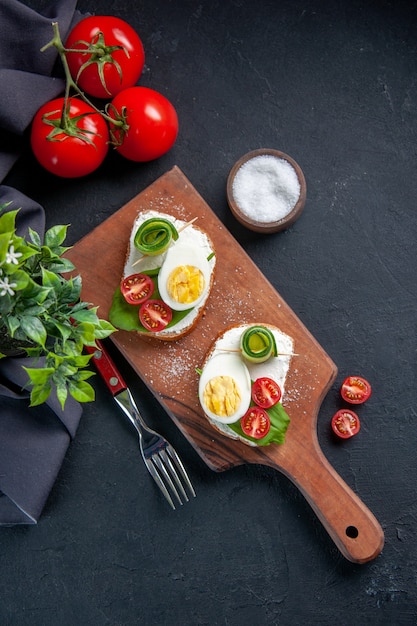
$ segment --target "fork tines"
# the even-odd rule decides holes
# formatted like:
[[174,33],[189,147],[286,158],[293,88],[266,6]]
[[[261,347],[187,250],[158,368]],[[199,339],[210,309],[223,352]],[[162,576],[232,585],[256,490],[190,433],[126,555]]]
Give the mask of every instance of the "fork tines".
[[174,448],[169,443],[156,453],[150,455],[147,459],[147,463],[148,469],[158,486],[173,509],[176,508],[174,501],[181,505],[189,500],[186,490],[187,489],[191,497],[195,497],[196,495],[193,487],[183,465]]

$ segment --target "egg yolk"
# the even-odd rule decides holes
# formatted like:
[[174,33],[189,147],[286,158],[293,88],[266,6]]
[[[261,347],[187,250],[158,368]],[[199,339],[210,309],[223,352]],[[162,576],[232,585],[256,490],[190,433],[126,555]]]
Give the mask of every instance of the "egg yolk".
[[199,268],[189,265],[182,265],[175,268],[169,275],[167,281],[167,290],[170,297],[175,301],[182,304],[191,304],[201,296],[205,287],[205,282],[203,274]]
[[241,402],[241,394],[235,380],[229,376],[218,376],[209,380],[205,387],[203,395],[204,402],[208,409],[214,414],[220,417],[229,416],[233,415],[237,410]]

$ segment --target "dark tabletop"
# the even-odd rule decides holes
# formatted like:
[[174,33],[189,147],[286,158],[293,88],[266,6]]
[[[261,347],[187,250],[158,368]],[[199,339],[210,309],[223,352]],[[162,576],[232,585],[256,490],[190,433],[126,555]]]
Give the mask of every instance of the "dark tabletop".
[[[38,525],[0,530],[1,625],[232,625],[409,625],[417,623],[416,561],[417,557],[416,438],[417,402],[417,291],[416,287],[417,3],[409,1],[251,0],[79,0],[79,11],[120,16],[136,28],[144,43],[147,62],[140,82],[165,94],[177,108],[181,129],[173,150],[147,165],[127,162],[112,152],[100,170],[84,179],[65,180],[52,177],[38,166],[28,149],[4,182],[39,202],[46,210],[47,224],[70,223],[69,244],[73,244],[176,164],[334,361],[339,375],[320,408],[317,435],[326,458],[378,519],[385,533],[385,548],[376,559],[362,565],[349,562],[339,552],[297,488],[284,475],[262,466],[242,466],[220,474],[211,471],[130,369],[115,355],[118,364],[142,401],[145,417],[170,439],[184,459],[198,498],[173,513],[153,484],[140,458],[136,434],[111,401],[103,383],[95,376],[96,402],[86,405],[78,430]],[[306,210],[289,230],[266,237],[244,229],[231,216],[226,199],[226,178],[234,162],[247,151],[261,147],[277,148],[292,156],[302,166],[308,185]],[[361,412],[363,426],[358,436],[341,445],[330,435],[329,422],[339,403],[339,385],[348,374],[362,374],[372,383],[373,395]],[[27,4],[39,10],[49,3],[29,0]]]

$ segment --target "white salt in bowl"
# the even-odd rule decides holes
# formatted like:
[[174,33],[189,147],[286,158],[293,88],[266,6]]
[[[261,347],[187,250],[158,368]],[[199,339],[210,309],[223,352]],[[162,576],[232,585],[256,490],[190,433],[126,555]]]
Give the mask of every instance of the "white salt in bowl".
[[289,227],[298,219],[304,209],[306,198],[306,183],[304,175],[299,165],[289,156],[277,150],[267,148],[254,150],[244,155],[235,163],[230,172],[227,181],[227,199],[231,212],[238,221],[250,230],[267,234],[277,232]]

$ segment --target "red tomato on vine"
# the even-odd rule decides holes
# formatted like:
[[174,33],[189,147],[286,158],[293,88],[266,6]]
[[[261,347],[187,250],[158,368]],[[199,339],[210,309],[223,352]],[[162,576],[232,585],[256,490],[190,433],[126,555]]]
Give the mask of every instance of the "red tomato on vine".
[[135,86],[122,91],[113,100],[107,110],[109,115],[115,119],[124,118],[128,127],[126,133],[115,126],[111,131],[112,138],[115,142],[116,150],[124,157],[130,160],[138,162],[150,161],[158,158],[171,149],[177,138],[179,124],[175,108],[167,98],[155,90],[145,87]]
[[84,176],[96,170],[104,160],[108,151],[109,133],[107,124],[103,117],[87,104],[78,98],[69,98],[64,112],[65,99],[61,97],[48,102],[41,107],[35,115],[32,123],[30,140],[33,153],[40,164],[51,173],[64,178],[74,178]]
[[111,16],[89,16],[78,22],[69,34],[65,43],[67,62],[72,78],[84,92],[94,97],[110,99],[123,90],[136,84],[143,70],[145,58],[143,44],[138,34],[128,23],[119,18]]

